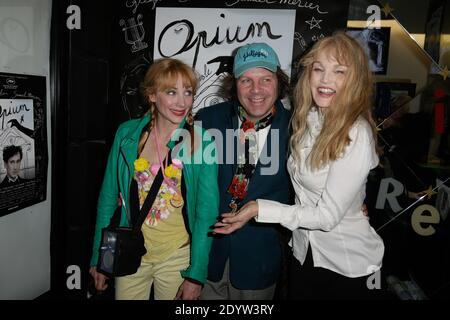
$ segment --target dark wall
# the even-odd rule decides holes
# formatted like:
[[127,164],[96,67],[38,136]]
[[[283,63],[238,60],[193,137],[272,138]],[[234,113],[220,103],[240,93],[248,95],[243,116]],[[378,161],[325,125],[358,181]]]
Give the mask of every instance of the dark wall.
[[[96,203],[100,186],[103,176],[107,153],[107,140],[112,122],[110,118],[108,95],[109,82],[111,26],[113,9],[109,1],[104,0],[88,1],[64,1],[53,1],[52,24],[51,73],[52,77],[52,130],[53,141],[52,221],[51,246],[51,280],[52,297],[60,299],[82,299],[86,297],[90,277],[88,273],[96,211]],[[70,16],[65,12],[70,4],[79,6],[81,10],[81,29],[69,30],[66,26],[66,19]],[[81,271],[81,289],[69,290],[66,285],[67,276],[66,271],[69,265],[79,266]]]

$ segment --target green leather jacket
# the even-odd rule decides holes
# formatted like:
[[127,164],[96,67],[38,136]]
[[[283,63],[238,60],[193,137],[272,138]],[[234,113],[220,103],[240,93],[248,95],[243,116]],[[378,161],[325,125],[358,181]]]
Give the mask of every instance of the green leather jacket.
[[[202,283],[206,281],[210,249],[212,240],[208,233],[219,215],[219,194],[217,181],[218,167],[215,155],[215,151],[211,152],[215,147],[210,136],[199,127],[194,126],[194,130],[199,137],[203,137],[201,147],[196,149],[193,155],[187,152],[183,155],[183,147],[175,156],[183,161],[183,175],[186,186],[186,197],[185,202],[191,234],[191,255],[190,266],[181,272],[183,277],[193,279]],[[97,218],[91,262],[91,266],[97,266],[102,228],[109,226],[110,219],[118,205],[119,191],[125,203],[122,207],[120,225],[129,227],[127,212],[129,205],[129,186],[134,173],[134,162],[137,157],[139,139],[142,131],[149,122],[151,118],[147,115],[142,118],[128,121],[119,126],[109,156],[103,182],[98,201]],[[173,150],[176,139],[182,133],[176,132],[167,146]],[[183,121],[178,128],[183,128],[185,121]]]

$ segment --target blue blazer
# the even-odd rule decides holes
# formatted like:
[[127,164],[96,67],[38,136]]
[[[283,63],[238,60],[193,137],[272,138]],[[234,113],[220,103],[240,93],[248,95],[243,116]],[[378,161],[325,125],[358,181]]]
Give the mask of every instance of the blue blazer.
[[[246,226],[230,235],[219,235],[215,236],[211,247],[208,274],[208,279],[215,282],[219,281],[222,277],[226,261],[229,260],[230,274],[230,281],[235,288],[243,290],[258,290],[266,288],[274,284],[279,277],[281,266],[281,245],[276,225],[257,223],[251,219]],[[264,165],[258,162],[248,188],[248,195],[243,204],[251,200],[260,199],[274,200],[283,203],[291,203],[291,193],[292,189],[290,179],[286,168],[289,134],[289,124],[291,113],[283,107],[281,101],[277,100],[275,104],[276,108],[276,113],[269,132],[262,154],[266,154],[270,157],[273,148],[279,146],[278,171],[272,175],[261,175],[261,168],[270,166],[270,163]],[[202,122],[203,129],[215,129],[220,131],[224,138],[223,154],[219,154],[219,161],[224,161],[219,166],[219,173],[220,213],[230,212],[229,203],[232,197],[227,191],[236,169],[236,159],[237,137],[234,141],[234,163],[226,163],[226,142],[225,135],[226,129],[238,129],[238,102],[225,102],[220,104],[202,109],[197,114],[196,120]],[[279,129],[279,139],[274,147],[272,143],[270,130]]]

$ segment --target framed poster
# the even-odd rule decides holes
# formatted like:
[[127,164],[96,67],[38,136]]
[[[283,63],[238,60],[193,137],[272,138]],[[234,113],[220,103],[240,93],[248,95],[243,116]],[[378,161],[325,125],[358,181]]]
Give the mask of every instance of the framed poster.
[[387,73],[388,61],[389,48],[390,34],[390,27],[382,27],[377,29],[361,28],[348,28],[347,34],[358,41],[364,49],[367,54],[369,58],[369,62],[371,71],[375,74],[384,75]]
[[111,101],[122,101],[121,111],[131,118],[140,117],[147,109],[137,97],[136,84],[153,60],[160,58],[178,58],[197,70],[200,81],[194,104],[194,113],[200,109],[224,101],[220,95],[221,81],[225,75],[232,72],[234,50],[248,43],[265,42],[272,46],[279,56],[282,69],[295,81],[297,74],[297,64],[300,57],[313,43],[337,30],[346,28],[349,1],[337,1],[328,0],[307,2],[299,1],[252,1],[226,0],[222,1],[190,0],[167,0],[163,1],[125,1],[116,25],[118,35],[113,37],[114,65],[120,68],[112,72],[112,82],[120,82],[120,97],[111,97]]
[[41,76],[5,73],[0,73],[0,154],[3,158],[0,162],[0,217],[42,201],[46,200],[48,155],[47,145],[46,110],[46,78]]

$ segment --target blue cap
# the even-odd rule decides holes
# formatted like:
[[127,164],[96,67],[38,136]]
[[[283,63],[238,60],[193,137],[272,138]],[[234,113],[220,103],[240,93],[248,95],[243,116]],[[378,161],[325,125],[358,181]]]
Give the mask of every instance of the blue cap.
[[238,50],[235,56],[234,60],[234,64],[233,71],[235,78],[238,78],[244,73],[250,69],[258,67],[264,68],[270,70],[268,71],[276,72],[278,67],[280,67],[280,63],[278,57],[273,48],[265,43],[252,43],[243,46]]

